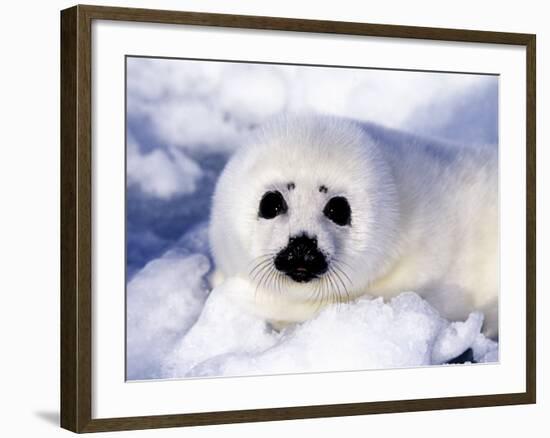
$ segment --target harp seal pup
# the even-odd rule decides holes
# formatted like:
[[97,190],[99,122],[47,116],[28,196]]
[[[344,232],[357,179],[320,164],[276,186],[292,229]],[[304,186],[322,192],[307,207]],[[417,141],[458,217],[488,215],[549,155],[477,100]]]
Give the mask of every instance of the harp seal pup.
[[213,276],[214,285],[228,278],[239,278],[244,286],[236,298],[248,309],[277,327],[310,319],[326,304],[352,300],[363,295],[390,298],[404,291],[415,291],[449,320],[465,319],[471,311],[480,310],[485,314],[484,334],[498,337],[498,152],[496,146],[473,147],[444,144],[362,122],[325,116],[283,116],[259,128],[249,141],[234,154],[219,177],[213,200],[209,237],[216,270]]

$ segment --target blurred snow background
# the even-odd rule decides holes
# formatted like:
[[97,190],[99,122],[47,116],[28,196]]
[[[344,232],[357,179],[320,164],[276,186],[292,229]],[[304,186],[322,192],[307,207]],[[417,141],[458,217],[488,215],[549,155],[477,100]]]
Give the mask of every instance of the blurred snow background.
[[[410,366],[442,363],[472,346],[475,361],[496,361],[498,346],[479,335],[479,315],[474,314],[462,325],[450,325],[414,294],[407,294],[397,302],[366,301],[334,312],[330,309],[313,322],[280,333],[266,331],[261,322],[243,321],[236,317],[223,330],[206,323],[209,308],[217,309],[219,290],[208,299],[209,291],[205,277],[212,268],[208,250],[207,229],[211,196],[218,176],[244,134],[269,118],[283,112],[317,112],[355,118],[414,134],[460,145],[484,145],[498,143],[498,80],[496,76],[213,62],[128,57],[127,65],[127,379],[142,379],[191,375],[226,375]],[[339,361],[334,362],[335,339],[326,338],[320,344],[312,334],[316,329],[326,333],[324,326],[343,334],[350,331],[361,335],[340,346]],[[250,339],[234,345],[236,339],[242,340],[242,332],[247,332]],[[370,351],[365,355],[357,355],[358,351]]]

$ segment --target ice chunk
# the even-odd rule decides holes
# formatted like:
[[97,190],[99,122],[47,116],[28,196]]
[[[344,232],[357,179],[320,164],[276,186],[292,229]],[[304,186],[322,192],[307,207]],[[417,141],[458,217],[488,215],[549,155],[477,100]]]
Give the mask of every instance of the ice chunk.
[[463,353],[466,349],[470,348],[480,333],[483,323],[483,314],[480,312],[472,312],[465,322],[453,322],[443,329],[437,338],[433,347],[432,354],[432,363],[437,364],[441,364],[447,362]]
[[480,363],[497,362],[499,361],[499,346],[498,342],[496,342],[486,337],[482,334],[477,334],[472,346],[473,352],[473,356],[475,361]]
[[166,353],[172,350],[175,342],[195,321],[200,314],[208,293],[208,288],[203,276],[210,270],[210,261],[203,255],[198,254],[182,257],[173,257],[168,254],[147,264],[127,285],[127,346],[127,378],[133,380],[159,377],[159,369]]
[[162,376],[170,378],[206,376],[229,376],[354,370],[422,366],[443,363],[459,355],[469,348],[473,348],[476,361],[480,359],[491,360],[499,344],[487,340],[480,332],[483,316],[473,312],[465,322],[448,323],[439,313],[417,294],[410,292],[403,293],[386,303],[381,299],[363,298],[351,303],[329,306],[310,321],[286,328],[279,332],[241,308],[233,298],[236,292],[250,286],[243,280],[233,279],[218,287],[212,292],[198,321],[182,339],[164,363]]
[[277,339],[279,335],[269,330],[265,322],[241,308],[233,298],[234,292],[250,287],[245,281],[235,278],[227,281],[212,291],[197,322],[183,337],[174,350],[166,359],[162,369],[162,376],[166,378],[194,374],[193,368],[213,358],[229,354],[247,353],[252,354],[258,354],[271,346]]

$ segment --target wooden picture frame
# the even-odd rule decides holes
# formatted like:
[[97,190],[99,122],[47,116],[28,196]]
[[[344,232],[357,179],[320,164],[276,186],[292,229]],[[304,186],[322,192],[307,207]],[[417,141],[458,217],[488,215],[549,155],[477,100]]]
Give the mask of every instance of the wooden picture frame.
[[[61,427],[76,432],[90,432],[281,420],[359,415],[536,403],[536,309],[535,272],[536,258],[535,237],[536,205],[535,194],[536,174],[535,77],[536,35],[527,34],[310,20],[283,18],[88,6],[78,6],[61,11]],[[526,137],[525,142],[527,161],[526,178],[526,311],[526,391],[518,393],[308,406],[114,418],[92,418],[92,182],[92,98],[91,81],[92,59],[92,24],[93,20],[104,20],[270,30],[363,36],[497,44],[522,46],[526,48]]]

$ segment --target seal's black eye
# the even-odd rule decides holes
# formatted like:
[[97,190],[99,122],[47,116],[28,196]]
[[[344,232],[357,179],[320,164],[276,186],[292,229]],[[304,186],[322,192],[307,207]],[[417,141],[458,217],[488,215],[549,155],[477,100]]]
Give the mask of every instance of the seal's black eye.
[[325,216],[338,225],[343,226],[351,224],[351,209],[349,203],[345,197],[337,196],[339,197],[334,197],[329,200],[324,209],[323,212]]
[[266,219],[270,219],[274,218],[279,215],[285,213],[288,209],[287,205],[282,195],[279,191],[267,191],[263,196],[260,202],[259,207],[259,217]]

